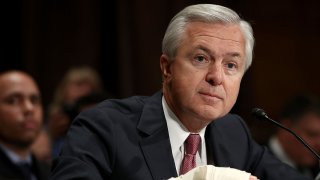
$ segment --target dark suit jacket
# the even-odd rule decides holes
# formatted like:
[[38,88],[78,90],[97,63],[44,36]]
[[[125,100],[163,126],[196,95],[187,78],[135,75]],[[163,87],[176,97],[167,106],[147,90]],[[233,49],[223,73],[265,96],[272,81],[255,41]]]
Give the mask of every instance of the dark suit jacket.
[[[23,174],[22,173],[18,166],[11,162],[11,161],[2,150],[0,147],[0,180],[24,180]],[[34,174],[37,176],[38,180],[48,180],[50,171],[50,169],[49,165],[44,163],[37,160],[33,157],[33,164]]]
[[[105,179],[124,180],[128,179],[135,180],[162,180],[177,176],[174,160],[172,154],[168,132],[161,101],[162,93],[160,91],[151,97],[142,97],[137,96],[122,100],[108,100],[103,102],[96,107],[82,113],[75,119],[67,136],[64,147],[60,156],[54,165],[50,179],[56,179],[60,180],[78,178],[85,179],[100,180]],[[308,179],[303,177],[294,170],[276,159],[268,152],[266,148],[260,146],[252,140],[248,129],[243,120],[238,116],[229,114],[223,118],[214,121],[207,127],[205,135],[207,150],[208,163],[217,166],[231,167],[249,172],[257,176],[262,180],[278,180]]]

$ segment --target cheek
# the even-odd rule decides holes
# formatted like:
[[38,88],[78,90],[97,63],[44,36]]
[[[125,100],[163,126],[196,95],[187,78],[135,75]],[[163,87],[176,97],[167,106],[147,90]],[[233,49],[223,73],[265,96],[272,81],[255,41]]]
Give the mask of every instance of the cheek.
[[180,80],[180,84],[185,88],[185,90],[193,90],[201,87],[202,85],[203,87],[203,83],[207,84],[206,80],[205,79],[207,72],[206,70],[201,70],[190,68],[188,68],[186,72],[185,70],[184,73],[179,76]]
[[0,116],[3,122],[6,123],[6,122],[8,123],[17,121],[22,118],[22,114],[20,110],[16,108],[5,108],[7,109],[2,109],[0,112]]
[[240,85],[240,81],[242,80],[237,80],[239,81],[228,81],[231,83],[226,84],[225,91],[226,89],[226,97],[228,98],[228,102],[233,105],[236,101],[239,93]]
[[41,107],[38,107],[35,111],[35,116],[37,121],[41,123],[42,123],[43,119],[43,111]]
[[196,73],[191,76],[187,75],[176,77],[172,82],[173,88],[172,90],[176,92],[176,96],[180,96],[184,99],[188,99],[193,97],[196,92],[199,86],[200,88],[201,86],[202,80]]
[[[172,72],[171,76],[168,77],[168,80],[175,89],[172,90],[178,90],[182,89],[182,93],[183,93],[183,89],[186,91],[195,86],[198,78],[197,79],[199,73],[195,72],[193,69],[188,66],[184,64],[178,64],[172,68]],[[179,65],[181,66],[178,66]]]
[[173,98],[182,97],[187,95],[189,91],[188,85],[187,81],[183,78],[173,78],[175,79],[171,79],[171,87],[170,85],[171,89],[171,93],[173,93]]
[[[1,116],[0,125],[1,123],[0,131],[5,133],[8,132],[8,133],[12,132],[16,132],[17,126],[18,126],[17,122],[18,116],[17,118],[17,114],[6,114],[3,116]],[[3,115],[2,113],[1,115]]]

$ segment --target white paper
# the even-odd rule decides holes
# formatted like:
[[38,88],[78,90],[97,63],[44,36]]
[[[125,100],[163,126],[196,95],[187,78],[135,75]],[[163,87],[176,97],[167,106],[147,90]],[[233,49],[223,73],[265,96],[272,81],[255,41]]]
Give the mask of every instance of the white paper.
[[216,167],[212,165],[207,165],[203,166],[199,166],[191,170],[187,173],[183,175],[179,176],[175,178],[173,177],[168,180],[249,180],[251,174],[247,172],[240,170],[232,168],[226,167]]

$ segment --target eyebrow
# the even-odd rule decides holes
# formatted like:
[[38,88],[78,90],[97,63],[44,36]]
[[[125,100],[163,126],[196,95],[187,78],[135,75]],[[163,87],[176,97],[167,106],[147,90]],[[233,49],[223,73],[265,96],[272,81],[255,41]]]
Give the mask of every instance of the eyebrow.
[[6,97],[26,97],[24,96],[29,97],[41,97],[40,94],[34,93],[29,94],[25,94],[21,92],[14,92],[7,94]]
[[[211,56],[214,56],[216,53],[213,51],[201,45],[199,45],[195,47],[195,49],[199,49],[207,53]],[[225,54],[224,55],[232,57],[240,58],[241,56],[242,55],[238,52],[229,52]]]
[[235,57],[236,57],[240,58],[241,56],[241,54],[237,52],[232,52],[230,53],[225,54],[228,56]]

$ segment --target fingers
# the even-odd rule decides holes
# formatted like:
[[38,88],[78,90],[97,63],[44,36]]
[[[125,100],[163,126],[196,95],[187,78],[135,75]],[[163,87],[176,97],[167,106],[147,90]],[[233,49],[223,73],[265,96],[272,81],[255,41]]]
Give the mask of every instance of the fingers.
[[250,176],[249,180],[260,180],[255,176]]

